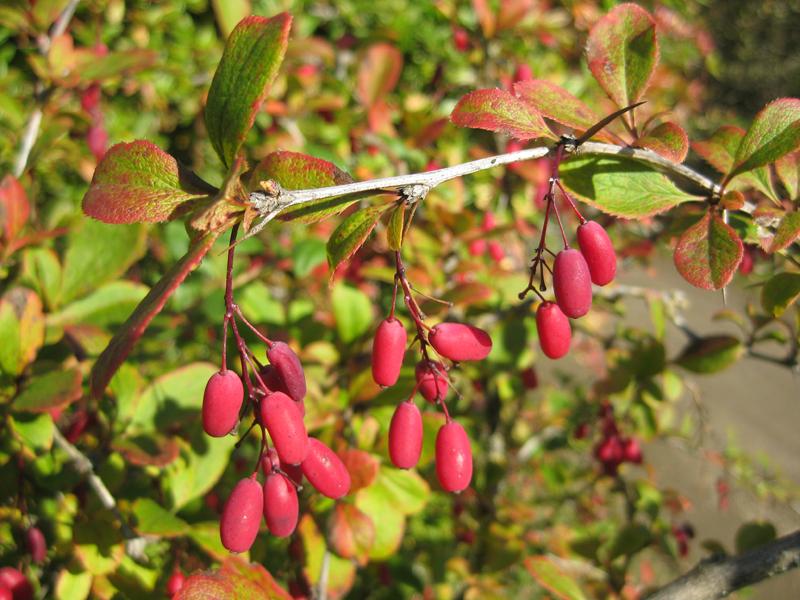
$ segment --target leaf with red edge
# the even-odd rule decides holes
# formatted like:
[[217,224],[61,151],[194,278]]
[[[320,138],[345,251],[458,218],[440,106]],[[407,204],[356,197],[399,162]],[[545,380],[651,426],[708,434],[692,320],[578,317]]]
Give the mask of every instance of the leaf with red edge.
[[38,295],[27,288],[17,287],[8,290],[0,298],[0,373],[5,373],[15,377],[21,374],[29,364],[33,362],[44,342],[45,332],[45,323],[42,302]]
[[57,370],[34,376],[14,399],[13,404],[14,409],[19,411],[44,412],[56,407],[63,408],[80,398],[82,394],[82,372],[76,368],[68,368],[63,370]]
[[781,98],[770,103],[758,113],[737,150],[731,176],[766,165],[795,150],[800,146],[800,99],[794,98]]
[[179,446],[176,440],[156,433],[149,433],[144,435],[120,438],[115,438],[112,444],[112,448],[121,454],[128,463],[137,466],[154,466],[163,468],[172,463],[179,455]]
[[291,600],[291,596],[279,586],[270,573],[259,564],[247,562],[240,557],[230,556],[222,564],[220,570],[195,573],[187,578],[173,600],[240,600],[245,598],[249,600]]
[[679,273],[691,284],[700,288],[712,290],[720,289],[729,283],[741,260],[743,253],[743,243],[734,229],[725,223],[718,212],[711,210],[704,215],[702,219],[683,233],[680,237],[674,253],[674,262]]
[[212,246],[218,234],[211,232],[193,241],[187,252],[159,281],[150,291],[122,326],[118,329],[106,348],[97,359],[90,376],[90,385],[92,393],[97,399],[101,396],[111,378],[126,358],[151,321],[163,308],[166,302],[191,271],[195,269]]
[[555,598],[562,600],[585,600],[586,597],[571,575],[566,573],[547,556],[532,556],[525,559],[524,566],[537,582]]
[[[290,598],[289,594],[279,586],[269,571],[259,564],[248,562],[239,557],[231,556],[222,563],[219,573],[223,576],[242,579],[256,586],[265,596],[263,597],[275,600],[281,600]],[[240,598],[249,598],[251,597],[242,595]]]
[[784,249],[800,238],[800,212],[791,212],[784,215],[777,227],[774,236],[770,238],[765,238],[761,240],[761,248],[770,254]]
[[0,182],[0,231],[6,243],[14,240],[29,218],[30,210],[30,204],[24,189],[16,178],[9,173]]
[[596,23],[592,28],[589,35],[586,50],[590,71],[608,96],[621,108],[634,103],[639,100],[649,84],[659,59],[659,50],[655,22],[647,11],[635,4],[627,3],[618,5]]
[[385,42],[380,42],[368,47],[359,66],[357,78],[357,95],[360,102],[368,109],[384,99],[386,95],[394,89],[399,79],[403,64],[403,57],[400,51],[394,46]]
[[555,138],[554,134],[547,128],[541,116],[532,105],[504,90],[498,89],[481,89],[469,93],[461,98],[451,114],[451,120],[456,126],[482,129],[502,133],[520,140],[539,138]]
[[231,166],[252,125],[285,54],[292,18],[288,13],[282,13],[271,18],[250,15],[239,23],[228,38],[223,54],[210,86],[205,113],[205,121],[211,143],[226,167]]
[[374,481],[378,473],[379,467],[379,461],[377,457],[365,451],[353,448],[349,448],[338,454],[349,472],[351,479],[350,495],[361,488],[369,487]]
[[138,140],[130,143],[120,143],[111,147],[97,166],[90,185],[83,199],[83,212],[89,216],[104,222],[114,224],[169,221],[185,213],[198,200],[209,197],[215,190],[155,145],[145,140]]
[[788,193],[790,199],[797,199],[800,195],[800,151],[787,154],[780,158],[775,163],[775,167],[777,175]]
[[642,148],[647,148],[676,163],[682,163],[685,159],[687,155],[689,147],[689,142],[687,134],[680,126],[672,122],[665,122],[652,129],[648,134],[638,139],[636,145]]
[[356,560],[359,564],[363,565],[367,563],[369,550],[374,543],[376,534],[374,521],[354,505],[340,502],[336,506],[331,517],[330,524],[329,539],[332,547],[339,556]]
[[393,206],[393,204],[385,204],[366,207],[346,217],[332,233],[326,245],[327,256],[332,279],[335,274],[336,268],[343,262],[348,259],[362,246],[384,212]]
[[502,0],[500,3],[499,12],[497,16],[497,30],[513,29],[518,26],[520,22],[525,18],[527,14],[534,6],[534,0]]

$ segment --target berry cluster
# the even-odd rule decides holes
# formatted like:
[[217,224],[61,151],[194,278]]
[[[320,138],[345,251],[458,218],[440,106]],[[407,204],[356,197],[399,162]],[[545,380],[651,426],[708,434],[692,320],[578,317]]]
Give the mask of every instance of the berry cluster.
[[12,567],[4,567],[0,569],[0,600],[32,600],[34,596],[34,590],[32,585],[21,571]]
[[[542,301],[537,310],[536,319],[541,349],[546,356],[552,359],[559,359],[568,353],[571,342],[571,327],[569,319],[577,319],[587,314],[592,304],[592,284],[603,286],[611,282],[616,274],[616,255],[609,236],[601,225],[593,221],[588,221],[581,215],[572,199],[560,183],[557,173],[564,146],[559,146],[555,158],[547,192],[544,199],[546,204],[545,216],[539,243],[531,263],[529,283],[519,295],[522,300],[530,290],[535,292]],[[580,221],[576,236],[579,249],[570,248],[562,223],[555,197],[556,188],[560,191]],[[563,242],[563,249],[556,255],[546,247],[547,226],[552,215],[556,217]],[[545,271],[550,272],[556,302],[548,301],[542,294],[546,290]],[[547,264],[545,253],[552,255],[554,259],[552,268]]]
[[[205,432],[212,437],[226,436],[238,429],[245,395],[253,415],[252,427],[259,426],[263,435],[256,469],[234,487],[223,508],[220,523],[221,542],[230,552],[245,552],[251,547],[259,530],[262,513],[271,534],[280,537],[289,536],[295,530],[299,515],[298,491],[304,477],[322,494],[333,499],[341,498],[350,491],[350,476],[344,464],[334,452],[322,442],[308,435],[304,422],[306,387],[305,373],[298,356],[285,342],[270,340],[248,321],[233,300],[232,287],[232,266],[234,249],[232,245],[228,257],[228,273],[225,298],[226,312],[223,321],[222,365],[220,371],[211,376],[205,388],[202,409],[202,419]],[[237,317],[268,347],[266,353],[269,364],[263,366],[250,350],[238,330]],[[226,367],[227,334],[229,326],[233,333],[241,363],[242,377]],[[258,480],[259,464],[264,474],[263,485]],[[235,241],[237,231],[234,227],[230,243]],[[271,448],[267,441],[267,434],[272,443]]]
[[409,398],[398,405],[391,420],[388,439],[390,459],[395,466],[402,469],[414,468],[419,460],[422,447],[422,416],[413,399],[417,391],[431,404],[441,406],[447,421],[439,430],[436,440],[436,473],[442,488],[450,492],[461,492],[469,486],[472,475],[472,455],[468,435],[462,426],[451,418],[447,409],[446,398],[450,385],[446,366],[441,362],[430,358],[429,348],[433,349],[439,356],[454,363],[483,360],[491,351],[492,341],[486,332],[467,323],[443,322],[431,328],[424,323],[424,317],[412,293],[399,252],[396,253],[395,287],[391,311],[388,317],[380,323],[373,340],[372,372],[375,382],[384,387],[392,386],[397,382],[404,359],[408,338],[404,325],[395,315],[398,287],[402,287],[405,304],[416,326],[416,341],[419,341],[421,358],[416,364],[415,373],[416,384]]
[[594,449],[594,456],[600,463],[605,474],[611,476],[615,476],[620,465],[626,462],[636,464],[641,464],[643,456],[639,442],[634,438],[621,435],[610,406],[605,404],[602,409],[602,418],[601,437]]

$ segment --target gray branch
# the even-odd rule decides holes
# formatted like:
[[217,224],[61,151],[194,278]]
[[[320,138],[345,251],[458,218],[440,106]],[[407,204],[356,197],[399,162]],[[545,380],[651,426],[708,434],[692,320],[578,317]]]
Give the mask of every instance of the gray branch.
[[713,600],[725,597],[737,590],[754,584],[800,566],[800,530],[736,557],[732,557],[703,561],[689,572],[648,597],[648,600]]

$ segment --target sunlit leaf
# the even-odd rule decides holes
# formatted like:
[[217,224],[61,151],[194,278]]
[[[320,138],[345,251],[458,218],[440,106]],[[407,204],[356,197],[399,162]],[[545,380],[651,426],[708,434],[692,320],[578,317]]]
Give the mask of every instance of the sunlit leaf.
[[730,281],[742,258],[744,245],[735,230],[724,222],[721,215],[714,211],[708,211],[697,223],[685,231],[679,239],[674,254],[674,262],[679,273],[691,284],[704,289],[715,290],[726,286]]

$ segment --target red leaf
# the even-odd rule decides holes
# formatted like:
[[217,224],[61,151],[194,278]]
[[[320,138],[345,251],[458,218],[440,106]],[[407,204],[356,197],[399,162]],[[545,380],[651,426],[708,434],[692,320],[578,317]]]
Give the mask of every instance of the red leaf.
[[249,600],[291,600],[291,596],[279,586],[270,573],[259,564],[255,563],[250,563],[239,557],[231,556],[225,560],[218,571],[208,571],[194,574],[188,577],[173,600],[240,600],[245,598]]
[[122,438],[116,438],[112,443],[112,448],[121,453],[128,463],[138,466],[148,466],[165,467],[174,461],[179,456],[179,447],[176,440],[157,434],[149,433],[146,435]]
[[797,199],[800,195],[800,150],[786,155],[777,160],[775,164],[777,174],[788,193],[790,199]]
[[168,299],[193,269],[197,267],[214,242],[218,234],[212,232],[192,242],[188,251],[159,281],[139,304],[131,315],[115,334],[109,344],[97,359],[90,376],[90,385],[92,393],[96,398],[100,397],[116,371],[126,358],[151,321],[163,308]]
[[35,376],[28,382],[26,386],[13,400],[13,408],[18,411],[45,412],[53,408],[63,408],[82,397],[82,372],[76,368],[61,369]]
[[192,201],[204,198],[216,191],[192,172],[184,168],[170,155],[148,141],[138,140],[133,142],[116,144],[106,152],[96,169],[90,186],[83,200],[83,210],[85,214],[101,221],[115,224],[145,222],[159,222],[176,218],[194,205]]
[[738,266],[743,254],[743,243],[735,231],[723,221],[721,215],[713,210],[709,210],[700,221],[685,231],[678,240],[674,255],[674,261],[678,271],[691,284],[704,289],[715,290],[720,289],[729,283]]
[[357,79],[357,93],[360,102],[368,108],[374,106],[393,90],[397,83],[403,66],[403,58],[401,52],[394,46],[384,42],[380,42],[373,45],[368,48],[359,67]]
[[689,147],[688,137],[685,131],[677,124],[670,122],[665,122],[652,129],[647,135],[642,137],[637,140],[636,145],[640,147],[649,149],[676,163],[681,163],[685,160]]
[[555,138],[554,134],[548,129],[539,113],[528,103],[501,89],[481,89],[469,93],[460,99],[451,115],[451,120],[456,126],[482,129],[503,133],[520,140],[539,138]]
[[367,487],[372,484],[378,474],[379,466],[379,462],[376,457],[362,450],[351,448],[345,449],[345,451],[338,453],[349,473],[351,478],[351,485],[350,492],[351,494],[360,489]]
[[[580,100],[559,86],[549,81],[536,79],[519,82],[514,85],[514,94],[531,105],[544,116],[578,131],[588,130],[599,118],[593,110]],[[602,137],[603,133],[598,133],[598,137]]]
[[339,502],[336,506],[331,517],[329,538],[333,549],[341,557],[354,559],[363,565],[369,560],[367,555],[375,540],[375,525],[371,518],[353,505]]
[[25,191],[17,179],[13,175],[7,174],[0,182],[0,228],[5,242],[9,242],[14,239],[28,220],[30,211],[30,205]]

